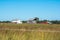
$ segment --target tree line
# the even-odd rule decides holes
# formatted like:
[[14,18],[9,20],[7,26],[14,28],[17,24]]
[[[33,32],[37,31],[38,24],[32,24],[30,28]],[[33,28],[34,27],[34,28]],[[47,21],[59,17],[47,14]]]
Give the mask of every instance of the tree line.
[[[48,21],[51,22],[53,24],[60,24],[60,20],[51,20],[53,21]],[[0,23],[11,23],[11,21],[0,21]],[[37,23],[46,22],[49,20],[43,20],[41,21],[37,21]],[[22,21],[23,23],[27,23],[27,21]]]
[[[34,20],[38,23],[45,22],[51,22],[53,24],[60,24],[60,20],[50,20],[52,21],[48,20],[40,20],[38,19],[40,18],[36,17],[32,20]],[[11,21],[0,21],[0,23],[11,23]],[[27,21],[22,21],[23,23],[27,23]]]

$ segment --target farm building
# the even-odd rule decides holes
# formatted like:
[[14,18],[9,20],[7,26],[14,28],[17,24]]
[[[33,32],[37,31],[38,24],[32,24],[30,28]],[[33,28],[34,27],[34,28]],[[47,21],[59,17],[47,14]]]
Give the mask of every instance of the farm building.
[[53,24],[50,22],[42,22],[39,24]]
[[34,23],[35,25],[36,21],[32,20],[28,20],[27,23]]
[[36,21],[32,18],[30,19],[26,22],[32,24],[30,23],[35,24],[36,24]]
[[13,20],[10,22],[17,24],[22,24],[22,21],[17,19]]

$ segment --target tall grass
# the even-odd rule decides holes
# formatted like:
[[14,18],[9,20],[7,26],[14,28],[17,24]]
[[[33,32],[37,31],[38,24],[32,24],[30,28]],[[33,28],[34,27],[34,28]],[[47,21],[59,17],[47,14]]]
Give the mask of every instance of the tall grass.
[[39,30],[37,29],[49,30],[59,30],[60,32],[60,24],[17,24],[5,23],[0,23],[0,28],[4,28],[13,29],[34,29]]
[[1,30],[0,33],[0,40],[60,40],[60,32],[45,32],[41,31],[43,32],[37,31],[17,31],[5,30],[6,31]]
[[6,24],[0,23],[0,29],[4,28],[5,29],[5,28],[10,29],[20,29],[33,30],[38,30],[36,31],[24,31],[18,30],[20,31],[17,30],[0,30],[0,40],[60,40],[60,32],[50,32],[38,31],[39,30],[49,30],[53,31],[51,30],[57,31],[55,30],[60,31],[60,25],[56,24],[51,24],[53,25],[47,24],[11,24],[7,23],[9,24],[4,23]]

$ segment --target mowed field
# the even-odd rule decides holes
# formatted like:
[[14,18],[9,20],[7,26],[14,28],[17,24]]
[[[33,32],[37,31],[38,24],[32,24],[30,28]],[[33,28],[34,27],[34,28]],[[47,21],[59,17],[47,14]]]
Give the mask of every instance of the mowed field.
[[0,40],[60,40],[60,24],[18,24],[4,23],[0,23]]

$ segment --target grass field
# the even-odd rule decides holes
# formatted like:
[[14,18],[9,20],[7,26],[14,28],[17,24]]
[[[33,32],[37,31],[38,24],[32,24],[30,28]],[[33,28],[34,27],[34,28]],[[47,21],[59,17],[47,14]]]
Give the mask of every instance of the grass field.
[[[60,24],[16,24],[4,23],[5,24],[1,23],[0,24],[0,40],[60,40],[60,32],[57,32],[57,31],[60,31]],[[21,30],[23,31],[19,30],[4,30],[6,29],[19,29],[32,30],[38,30],[36,31],[27,31]],[[56,31],[56,32],[48,32],[47,30],[53,31]],[[46,31],[47,32],[43,31],[37,31],[39,30],[46,30]]]

